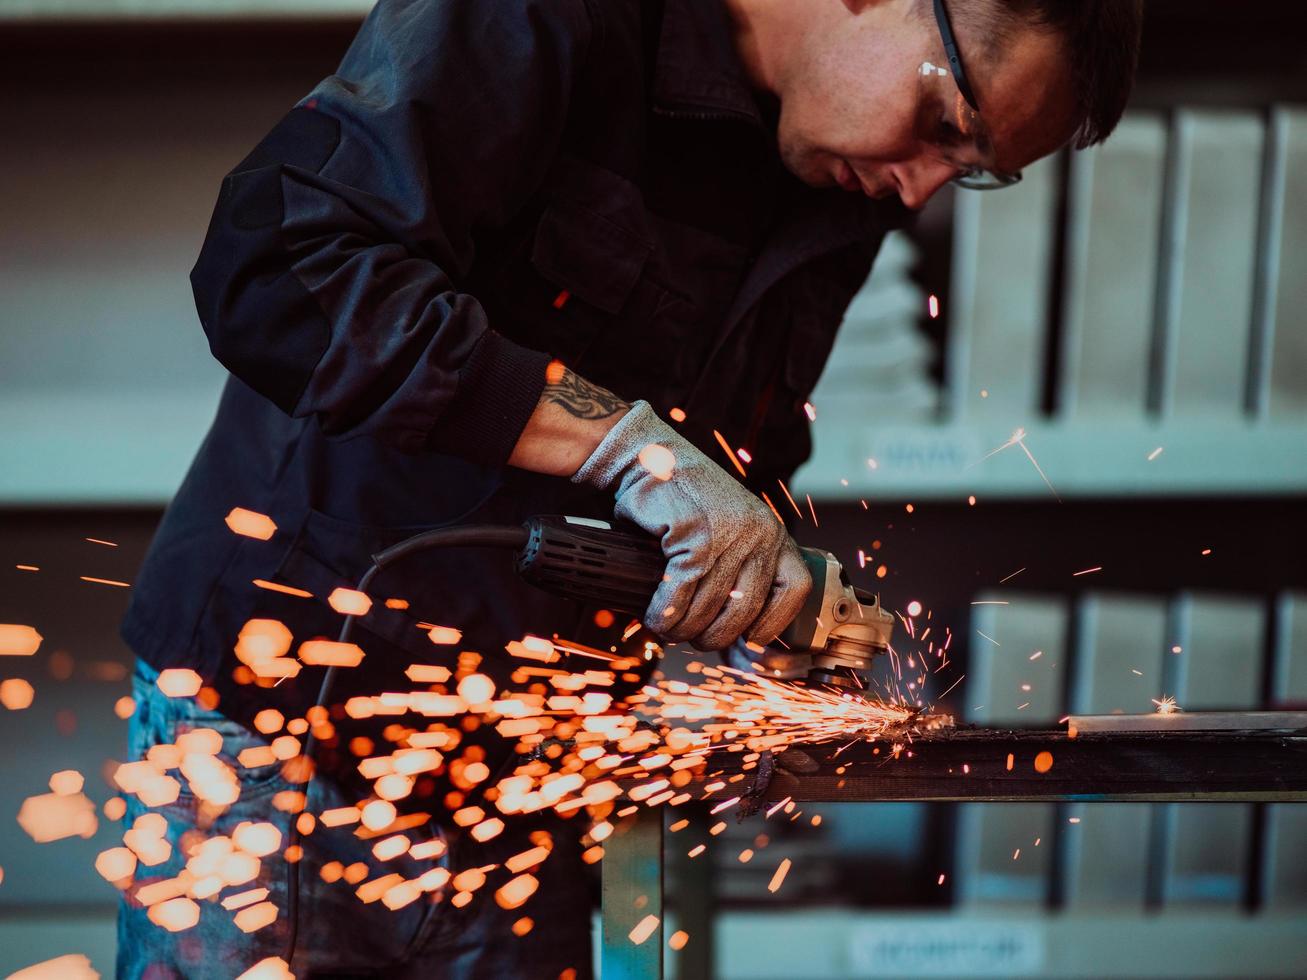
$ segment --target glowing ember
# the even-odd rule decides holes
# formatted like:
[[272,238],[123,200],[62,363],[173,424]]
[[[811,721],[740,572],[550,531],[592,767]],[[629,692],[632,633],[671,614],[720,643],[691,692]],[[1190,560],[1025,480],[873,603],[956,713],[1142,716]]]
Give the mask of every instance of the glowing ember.
[[86,582],[93,584],[99,584],[117,587],[126,588],[130,587],[130,583],[121,581],[88,576],[79,576],[80,580]]
[[1178,705],[1175,698],[1171,696],[1164,696],[1160,699],[1153,699],[1153,703],[1157,706],[1157,714],[1172,714],[1180,712],[1182,710]]
[[238,976],[235,980],[295,980],[294,974],[290,970],[285,960],[280,957],[272,956],[261,960],[248,970]]
[[428,636],[433,644],[442,645],[455,645],[461,642],[462,634],[460,630],[448,627],[436,626],[432,626],[428,632]]
[[647,471],[657,479],[665,481],[672,477],[677,462],[674,453],[669,449],[658,444],[650,444],[641,449],[638,455],[639,462]]
[[101,852],[95,862],[95,870],[109,882],[120,888],[126,888],[135,872],[137,865],[137,857],[127,847],[114,847]]
[[327,666],[350,667],[358,666],[364,658],[364,652],[357,644],[323,640],[310,640],[301,644],[297,655],[303,663],[313,666]]
[[658,927],[660,920],[658,916],[650,914],[645,916],[629,933],[629,937],[632,943],[639,945],[646,941]]
[[68,954],[38,963],[20,970],[9,975],[8,980],[98,980],[101,974],[93,968],[89,958],[81,954]]
[[448,668],[437,665],[412,664],[405,671],[406,676],[415,683],[428,684],[436,684],[443,683],[449,679],[451,674]]
[[74,770],[63,770],[52,775],[49,781],[49,786],[52,792],[58,795],[67,796],[80,793],[84,784],[84,778],[81,773]]
[[293,639],[290,630],[279,621],[267,619],[254,619],[247,622],[238,636],[235,651],[237,658],[248,665],[253,665],[284,656],[289,650]]
[[188,668],[169,668],[160,672],[156,682],[159,689],[166,695],[170,697],[194,697],[199,691],[202,685],[202,679],[196,671]]
[[151,906],[148,914],[151,921],[171,932],[179,932],[193,927],[198,923],[200,910],[198,905],[187,897],[177,897]]
[[261,902],[239,910],[234,917],[234,922],[238,928],[247,933],[253,932],[272,924],[278,916],[278,910],[276,905],[270,902]]
[[74,836],[89,838],[95,834],[98,826],[95,803],[79,792],[71,795],[52,793],[29,797],[22,803],[17,818],[19,825],[38,843],[46,843]]
[[365,594],[356,590],[344,588],[336,588],[328,598],[328,602],[332,609],[341,614],[357,616],[365,616],[371,608],[373,600]]
[[[363,825],[371,830],[381,830],[394,822],[397,812],[394,804],[384,800],[375,800],[365,805],[361,811],[360,818]],[[327,818],[324,813],[324,824]]]
[[30,682],[20,678],[11,678],[0,682],[0,704],[7,709],[17,711],[30,707],[34,700],[34,689]]
[[254,721],[255,729],[264,734],[274,734],[283,727],[285,719],[281,712],[270,708],[259,711],[255,716]]
[[768,886],[768,891],[772,893],[778,891],[790,869],[791,865],[791,860],[787,858],[781,861]]
[[277,525],[267,516],[242,508],[234,508],[225,519],[227,526],[236,534],[262,540],[269,540],[277,530]]
[[36,653],[43,638],[32,626],[9,624],[0,624],[0,656],[30,656]]
[[523,874],[514,878],[495,892],[495,901],[504,909],[511,910],[519,908],[534,895],[539,886],[539,880],[529,874]]
[[236,827],[232,834],[232,842],[238,848],[254,856],[263,857],[274,853],[281,847],[282,833],[275,825],[265,822],[255,823],[243,822]]
[[229,911],[234,911],[264,901],[269,896],[270,892],[268,888],[261,887],[251,889],[228,896],[221,901],[223,908]]
[[312,593],[298,588],[261,579],[255,579],[251,581],[255,586],[263,589],[301,598],[312,598]]
[[495,684],[490,678],[482,674],[470,674],[462,679],[458,684],[457,689],[458,694],[468,705],[481,705],[490,701],[495,692]]

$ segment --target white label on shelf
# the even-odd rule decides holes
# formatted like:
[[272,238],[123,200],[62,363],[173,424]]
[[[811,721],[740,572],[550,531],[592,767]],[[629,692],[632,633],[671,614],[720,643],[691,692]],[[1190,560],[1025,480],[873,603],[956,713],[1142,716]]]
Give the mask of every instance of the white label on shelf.
[[964,921],[915,924],[908,930],[900,923],[871,924],[858,927],[849,936],[850,962],[857,976],[952,977],[1002,977],[1038,975],[1045,970],[1045,939],[1043,930],[1034,924],[1014,924],[970,918]]
[[871,440],[871,458],[875,460],[877,469],[924,478],[955,478],[970,466],[975,466],[984,457],[984,451],[974,433],[956,429],[887,428],[874,434]]

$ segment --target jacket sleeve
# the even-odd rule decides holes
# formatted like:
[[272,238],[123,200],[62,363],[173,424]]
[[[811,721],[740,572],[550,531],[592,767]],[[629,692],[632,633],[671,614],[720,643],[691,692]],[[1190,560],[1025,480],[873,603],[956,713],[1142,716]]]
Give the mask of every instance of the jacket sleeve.
[[442,451],[493,465],[505,462],[543,390],[548,356],[509,341],[491,329],[479,300],[459,289],[473,261],[476,231],[501,225],[538,189],[556,152],[593,31],[583,0],[379,0],[334,75],[322,82],[226,178],[191,281],[199,314],[214,356],[237,377],[294,417],[314,416],[328,435],[371,435],[406,452]]

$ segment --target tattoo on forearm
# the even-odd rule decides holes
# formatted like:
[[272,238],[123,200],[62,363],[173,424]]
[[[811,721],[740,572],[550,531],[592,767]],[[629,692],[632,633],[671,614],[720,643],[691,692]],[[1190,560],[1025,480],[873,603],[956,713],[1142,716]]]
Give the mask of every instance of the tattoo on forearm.
[[613,393],[589,382],[570,370],[564,370],[556,381],[551,376],[541,397],[545,402],[557,405],[574,417],[589,420],[601,420],[626,411],[632,406]]

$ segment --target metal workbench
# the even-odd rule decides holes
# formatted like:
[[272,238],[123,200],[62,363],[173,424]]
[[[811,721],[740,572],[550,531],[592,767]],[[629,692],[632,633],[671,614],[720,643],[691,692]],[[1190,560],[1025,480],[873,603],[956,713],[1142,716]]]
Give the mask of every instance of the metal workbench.
[[[1279,728],[1265,722],[1255,729],[1185,730],[1188,719],[1174,721],[1170,731],[1113,731],[1111,719],[1071,719],[1075,732],[962,728],[900,740],[897,756],[890,742],[804,747],[787,762],[784,756],[761,795],[769,805],[790,798],[797,802],[1261,802],[1307,802],[1307,715],[1285,714]],[[601,980],[630,980],[663,976],[663,811],[643,808],[607,844],[602,870]],[[742,753],[723,753],[709,769],[710,779],[727,784],[706,799],[730,800],[753,783],[753,771],[733,783],[730,777],[742,772]],[[639,945],[630,940],[630,931],[649,914],[659,917],[659,927]]]

